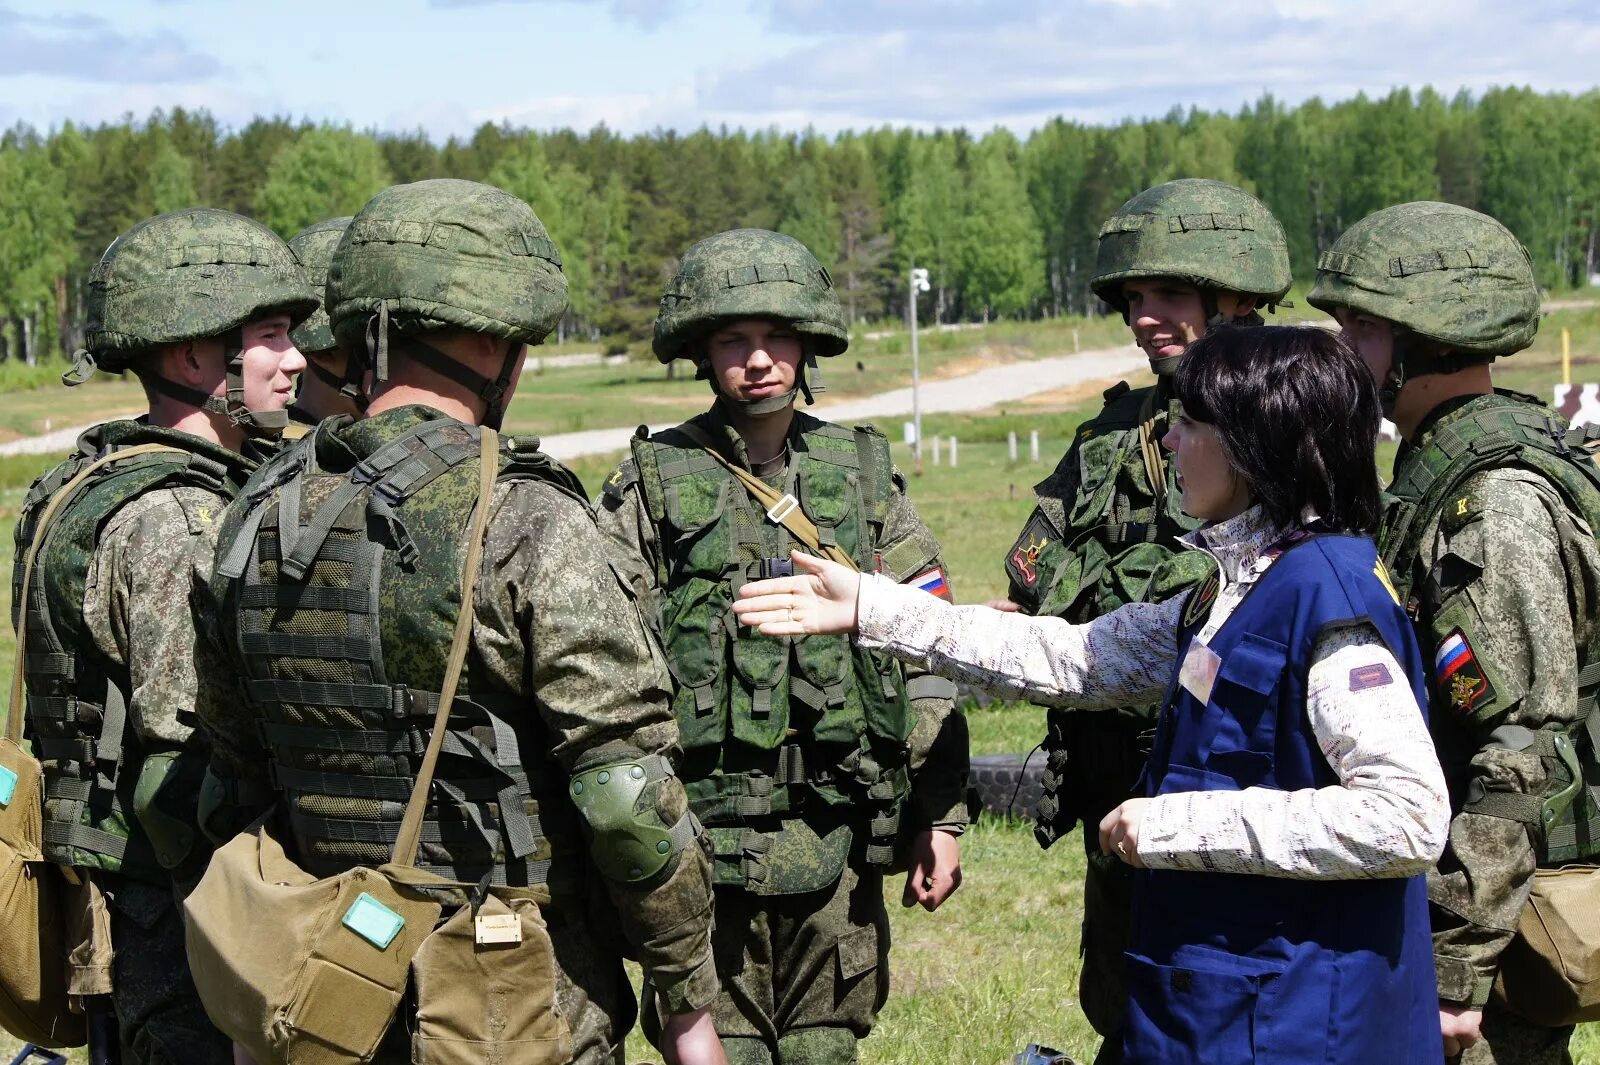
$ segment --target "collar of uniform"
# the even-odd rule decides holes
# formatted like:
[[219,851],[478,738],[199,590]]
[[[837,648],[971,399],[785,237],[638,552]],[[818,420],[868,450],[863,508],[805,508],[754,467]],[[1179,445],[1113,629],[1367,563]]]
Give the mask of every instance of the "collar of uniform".
[[1209,525],[1180,537],[1180,542],[1192,548],[1206,551],[1216,559],[1223,579],[1228,583],[1253,581],[1270,561],[1266,553],[1283,537],[1284,530],[1269,521],[1263,508],[1256,505],[1227,520]]
[[448,415],[423,404],[411,404],[384,411],[378,414],[333,427],[333,431],[317,434],[317,463],[329,471],[343,471],[364,459],[395,438],[419,425],[432,421],[451,420]]
[[[726,441],[727,445],[724,453],[745,468],[755,472],[750,463],[746,442],[729,420],[724,402],[720,396],[706,415],[706,422],[703,427],[713,439],[719,442]],[[786,458],[798,450],[807,415],[795,409],[785,441],[785,449],[781,454]],[[763,476],[764,480],[776,476],[780,477],[789,464],[785,462],[784,466]]]

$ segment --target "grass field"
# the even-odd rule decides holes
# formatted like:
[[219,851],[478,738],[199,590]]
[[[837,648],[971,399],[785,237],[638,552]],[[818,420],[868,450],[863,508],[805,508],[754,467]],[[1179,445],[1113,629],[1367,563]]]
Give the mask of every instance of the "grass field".
[[[861,1056],[867,1065],[999,1065],[1028,1042],[1044,1042],[1087,1060],[1096,1044],[1076,1002],[1078,924],[1081,905],[1082,847],[1076,835],[1043,853],[1024,825],[985,820],[973,828],[963,845],[964,885],[937,914],[899,908],[899,883],[889,888],[894,944],[894,992]],[[1046,403],[1027,403],[977,416],[933,416],[924,420],[927,433],[960,438],[960,466],[925,463],[920,477],[902,448],[896,450],[919,510],[943,542],[951,578],[960,601],[977,602],[1005,593],[1000,558],[1031,508],[1031,487],[1050,468],[1097,397],[1092,391]],[[606,415],[621,401],[636,408],[666,387],[655,368],[634,364],[613,383],[599,369],[550,371],[530,377],[512,410],[515,431],[555,432],[612,425],[629,419]],[[1560,371],[1559,328],[1574,330],[1574,379],[1600,380],[1600,313],[1591,308],[1553,313],[1534,349],[1504,364],[1497,379],[1547,399]],[[122,396],[111,382],[64,396],[55,391],[8,396],[0,430],[28,431],[29,419],[87,420]],[[1029,750],[1042,733],[1042,711],[1027,705],[997,704],[969,713],[975,754]],[[934,343],[923,348],[935,367],[982,357],[984,346],[1014,345],[1013,357],[1053,354],[1071,347],[1058,324],[1030,336],[1022,325],[958,336],[942,360]],[[27,482],[47,459],[0,459],[0,527],[10,530]],[[871,373],[886,375],[861,392],[896,386],[909,356],[884,350]],[[704,383],[679,381],[672,399],[686,415],[704,406]],[[1576,1061],[1600,1065],[1600,1032],[1582,1029],[1573,1047]],[[616,464],[616,455],[573,464],[591,488]],[[0,626],[0,685],[8,685],[14,648],[10,626]],[[1032,428],[1041,432],[1041,463],[1027,462],[1027,433]],[[1021,435],[1021,462],[1010,462],[1004,438],[1013,429]],[[629,1060],[659,1060],[635,1034]],[[845,393],[852,368],[830,374],[829,386]],[[0,567],[10,569],[11,537],[0,532]],[[1079,340],[1085,349],[1115,340],[1114,336]],[[14,1052],[15,1044],[0,1035],[0,1056]],[[1385,470],[1394,449],[1389,445],[1379,457]],[[0,594],[9,607],[9,580]],[[27,413],[12,409],[22,399]]]

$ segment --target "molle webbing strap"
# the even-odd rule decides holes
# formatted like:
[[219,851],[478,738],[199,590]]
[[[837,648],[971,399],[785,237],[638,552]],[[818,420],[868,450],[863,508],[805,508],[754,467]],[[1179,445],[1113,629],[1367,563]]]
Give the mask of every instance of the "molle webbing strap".
[[498,467],[498,434],[492,429],[480,428],[480,464],[478,494],[469,529],[469,538],[461,585],[461,606],[457,617],[436,716],[414,787],[406,806],[391,857],[395,864],[406,867],[415,866],[429,792],[446,735],[450,711],[465,660],[471,635],[476,577],[482,559],[487,525]]
[[89,463],[55,493],[36,522],[34,535],[22,567],[22,578],[18,601],[18,608],[24,621],[18,628],[6,738],[15,743],[21,742],[25,709],[24,679],[25,675],[27,626],[25,616],[34,569],[39,552],[48,534],[51,523],[59,510],[76,495],[79,488],[95,473],[107,465],[144,454],[167,453],[188,457],[189,453],[173,446],[151,443],[115,450]]
[[849,554],[834,545],[824,543],[818,529],[801,511],[796,501],[768,485],[753,473],[731,462],[719,453],[711,439],[696,426],[686,423],[678,428],[739,480],[754,498],[766,508],[768,517],[784,526],[791,534],[817,554],[859,572],[859,568]]

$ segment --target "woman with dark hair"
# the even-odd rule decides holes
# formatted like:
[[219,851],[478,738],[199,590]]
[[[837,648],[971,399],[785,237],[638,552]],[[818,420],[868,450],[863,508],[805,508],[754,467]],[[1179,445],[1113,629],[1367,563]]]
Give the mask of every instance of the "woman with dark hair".
[[1356,356],[1329,332],[1306,327],[1215,330],[1190,348],[1175,382],[1184,409],[1162,442],[1173,451],[1185,510],[1206,523],[1185,544],[1215,556],[1218,574],[1194,591],[1161,604],[1133,603],[1086,625],[950,604],[797,552],[797,576],[747,584],[735,609],[741,621],[774,636],[856,631],[859,643],[1001,692],[1090,709],[1166,697],[1141,791],[1101,821],[1100,846],[1138,870],[1125,1057],[1141,1063],[1328,1062],[1438,1063],[1442,1057],[1423,874],[1445,845],[1448,796],[1423,716],[1425,677],[1411,624],[1395,599],[1369,537],[1378,520],[1378,483],[1372,451],[1380,419],[1374,385]]

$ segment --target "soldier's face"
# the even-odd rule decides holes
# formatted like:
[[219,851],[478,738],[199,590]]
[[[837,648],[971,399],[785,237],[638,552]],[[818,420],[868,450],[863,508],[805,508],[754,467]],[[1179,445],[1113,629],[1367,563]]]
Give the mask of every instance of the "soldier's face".
[[721,393],[733,399],[756,400],[784,394],[795,386],[797,370],[803,354],[802,337],[785,322],[762,319],[744,319],[720,327],[708,337],[708,356]]
[[245,404],[250,410],[264,412],[282,410],[292,401],[295,377],[305,368],[305,360],[289,338],[290,318],[285,315],[274,315],[248,323],[241,328],[242,354],[242,374]]
[[1332,314],[1340,326],[1340,338],[1357,353],[1380,385],[1384,382],[1392,367],[1394,344],[1393,325],[1389,321],[1339,306]]
[[[1151,360],[1180,356],[1193,341],[1203,336],[1207,330],[1207,318],[1204,301],[1199,289],[1176,280],[1157,278],[1131,280],[1123,283],[1123,295],[1129,306],[1128,321],[1137,344]],[[1217,295],[1217,311],[1229,319],[1250,314],[1256,304],[1254,298],[1220,291]]]
[[1178,482],[1182,492],[1182,509],[1193,517],[1209,521],[1222,521],[1241,513],[1251,505],[1248,487],[1228,461],[1215,427],[1192,419],[1180,412],[1161,441],[1173,453]]

